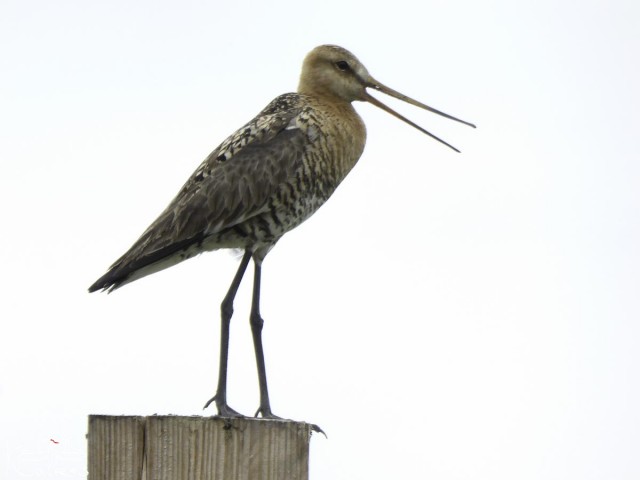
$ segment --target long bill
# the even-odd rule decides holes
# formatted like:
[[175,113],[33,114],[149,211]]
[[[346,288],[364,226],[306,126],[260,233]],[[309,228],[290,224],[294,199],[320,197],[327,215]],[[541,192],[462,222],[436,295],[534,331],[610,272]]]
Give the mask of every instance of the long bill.
[[[374,89],[413,105],[444,117],[464,124],[474,128],[477,127],[473,124],[457,118],[435,109],[413,99],[377,82],[368,82],[367,86]],[[365,100],[408,124],[448,147],[459,153],[460,151],[445,141],[441,139],[395,111],[365,91]]]

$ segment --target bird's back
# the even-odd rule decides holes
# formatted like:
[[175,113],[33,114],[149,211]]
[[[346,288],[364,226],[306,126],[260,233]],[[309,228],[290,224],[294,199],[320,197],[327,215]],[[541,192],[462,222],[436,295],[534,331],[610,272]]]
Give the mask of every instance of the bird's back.
[[326,201],[360,157],[365,143],[365,126],[350,103],[318,96],[290,93],[278,97],[252,120],[228,138],[205,159],[168,206],[124,255],[114,263],[108,272],[91,286],[89,290],[112,289],[173,265],[204,251],[225,248],[251,249],[259,255],[264,254],[287,232],[302,223]]

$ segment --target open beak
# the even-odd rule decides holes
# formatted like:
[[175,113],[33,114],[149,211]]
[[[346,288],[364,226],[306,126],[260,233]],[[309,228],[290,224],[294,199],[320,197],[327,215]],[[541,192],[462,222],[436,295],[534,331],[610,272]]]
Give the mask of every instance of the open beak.
[[[418,107],[452,120],[462,123],[471,127],[476,128],[474,124],[462,120],[435,109],[404,95],[370,78],[365,82],[365,86],[376,90]],[[365,91],[364,100],[378,107],[417,129],[459,153],[460,151],[448,143],[434,135],[395,111]]]

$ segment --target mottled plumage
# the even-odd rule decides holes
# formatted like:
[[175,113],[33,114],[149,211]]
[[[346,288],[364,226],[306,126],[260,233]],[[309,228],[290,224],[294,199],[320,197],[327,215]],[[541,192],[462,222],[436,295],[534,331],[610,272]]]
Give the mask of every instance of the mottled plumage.
[[360,62],[349,52],[337,46],[320,46],[305,58],[298,93],[281,94],[252,120],[229,137],[204,160],[168,206],[125,254],[113,264],[109,271],[88,289],[92,292],[100,289],[111,290],[206,251],[224,248],[245,249],[245,256],[222,306],[222,341],[218,390],[214,399],[221,415],[238,415],[226,403],[226,362],[228,346],[228,325],[231,317],[233,298],[250,258],[255,261],[254,294],[251,321],[259,373],[261,397],[259,413],[266,417],[273,417],[269,404],[260,336],[262,325],[258,307],[261,263],[267,253],[283,235],[303,222],[325,202],[359,159],[364,147],[366,135],[364,124],[350,102],[357,100],[373,103],[433,137],[430,133],[399,115],[367,93],[367,86],[452,119],[457,120],[400,94],[374,80]]
[[364,148],[365,126],[351,105],[336,106],[310,96],[296,93],[289,93],[277,97],[251,121],[228,138],[208,156],[180,190],[176,197],[139,239],[89,290],[108,288],[113,289],[208,250],[223,248],[249,248],[263,256],[283,234],[300,224],[325,202],[356,162]]

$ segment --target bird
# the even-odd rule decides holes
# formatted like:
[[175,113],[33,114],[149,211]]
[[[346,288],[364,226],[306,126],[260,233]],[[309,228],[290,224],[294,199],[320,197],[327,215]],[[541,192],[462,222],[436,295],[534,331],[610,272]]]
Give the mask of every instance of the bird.
[[131,247],[89,288],[89,292],[114,290],[207,251],[230,249],[243,251],[238,269],[221,304],[221,326],[218,382],[215,394],[206,404],[205,409],[214,401],[220,417],[242,417],[227,402],[227,368],[229,345],[229,330],[235,296],[249,263],[253,259],[254,269],[250,321],[258,374],[260,402],[254,416],[269,419],[281,418],[273,414],[269,397],[262,340],[263,319],[260,312],[261,271],[264,259],[282,236],[305,221],[324,204],[361,157],[365,146],[366,132],[365,124],[354,108],[353,102],[361,101],[373,104],[457,152],[456,148],[395,111],[370,94],[368,89],[380,92],[420,108],[474,128],[475,125],[435,109],[402,94],[377,81],[351,51],[336,45],[321,45],[309,52],[304,59],[297,91],[277,96],[254,118],[226,139],[204,159],[166,208]]

